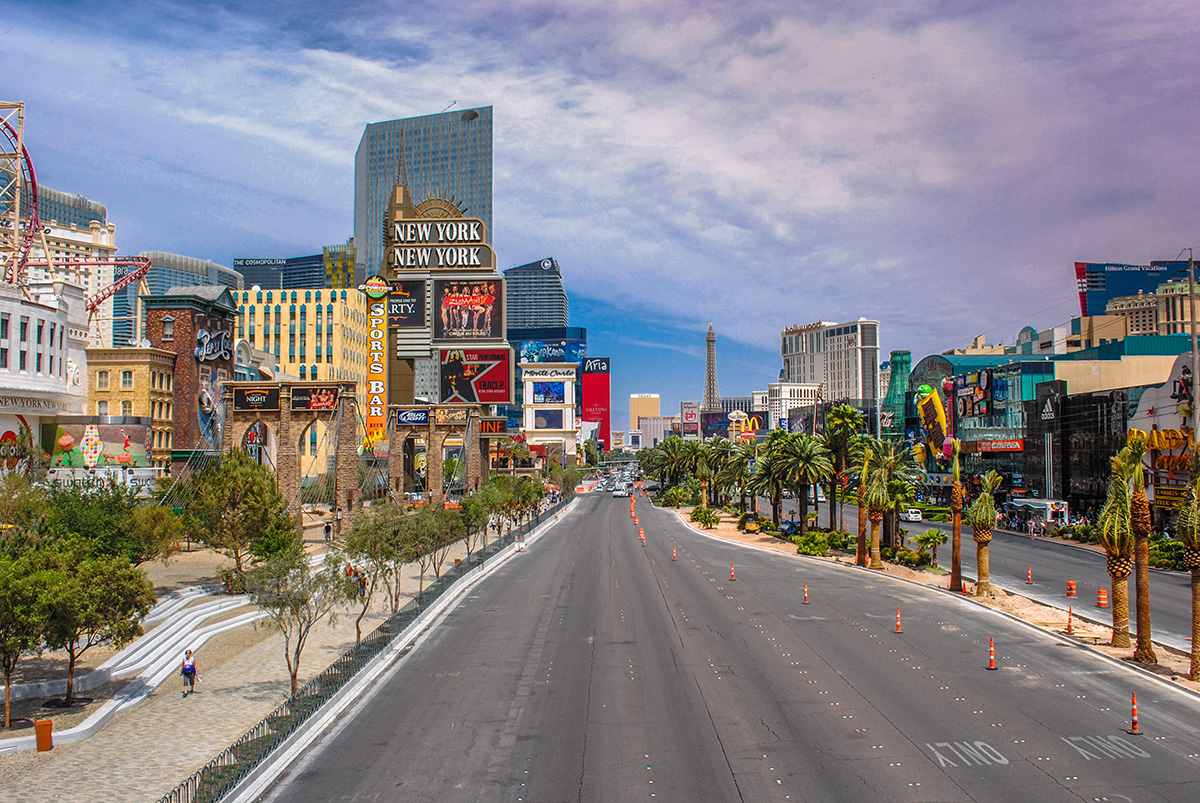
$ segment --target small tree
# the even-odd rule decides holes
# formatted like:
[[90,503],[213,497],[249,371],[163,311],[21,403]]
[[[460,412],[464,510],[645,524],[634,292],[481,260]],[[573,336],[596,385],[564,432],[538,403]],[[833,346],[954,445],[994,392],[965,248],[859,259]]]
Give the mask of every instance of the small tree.
[[964,516],[964,521],[973,529],[973,537],[977,545],[977,565],[976,596],[985,596],[991,591],[990,576],[989,546],[997,518],[993,494],[999,486],[1003,478],[999,473],[993,470],[983,477],[981,483],[981,492]]
[[119,651],[143,633],[140,621],[154,605],[156,597],[152,586],[141,569],[130,565],[122,558],[94,555],[81,558],[68,547],[61,552],[36,554],[34,558],[47,561],[47,577],[51,578],[44,591],[46,622],[44,639],[47,646],[68,652],[68,666],[65,705],[74,703],[73,686],[77,661],[86,651],[102,643]]
[[179,517],[170,509],[155,503],[143,503],[135,506],[126,522],[127,542],[131,547],[131,562],[135,565],[154,559],[161,559],[165,562],[169,558],[171,546],[181,538],[183,533],[183,524]]
[[291,693],[295,694],[299,685],[297,681],[302,653],[312,629],[320,621],[327,618],[331,627],[336,621],[335,608],[358,592],[357,585],[343,574],[337,555],[329,554],[322,565],[313,569],[305,558],[286,554],[266,561],[249,571],[246,576],[247,590],[252,600],[267,614],[269,624],[283,634],[285,656],[291,684]]
[[931,528],[922,533],[913,537],[918,548],[922,555],[925,549],[931,549],[932,553],[932,566],[938,567],[937,556],[937,547],[946,544],[950,536],[945,532],[936,528]]
[[97,485],[64,483],[51,485],[45,496],[45,509],[50,533],[61,538],[76,535],[86,541],[90,552],[112,556],[121,556],[134,565],[151,557],[146,554],[144,545],[131,536],[127,525],[135,504],[134,494],[111,479]]
[[361,597],[361,607],[355,621],[356,629],[356,641],[361,641],[361,622],[369,609],[374,592],[380,585],[384,587],[392,614],[399,610],[402,570],[406,557],[400,535],[405,514],[394,505],[386,504],[373,507],[359,515],[346,533],[343,557],[357,565],[359,572],[365,574],[367,581],[366,593]]
[[290,549],[296,538],[296,523],[287,513],[288,502],[277,492],[274,476],[240,449],[234,449],[217,464],[207,468],[190,482],[195,495],[189,508],[187,526],[205,543],[234,561],[234,579],[238,581],[244,576],[248,560],[253,554],[268,559],[283,549]]
[[4,728],[11,727],[11,705],[10,694],[13,674],[21,655],[37,648],[41,641],[45,627],[45,608],[41,594],[47,580],[44,572],[33,572],[28,557],[14,558],[0,551],[0,666],[3,670],[5,690],[4,709]]
[[486,534],[486,526],[488,518],[488,511],[478,492],[464,498],[460,503],[459,512],[465,534],[463,539],[468,559],[477,546],[477,540],[482,530]]

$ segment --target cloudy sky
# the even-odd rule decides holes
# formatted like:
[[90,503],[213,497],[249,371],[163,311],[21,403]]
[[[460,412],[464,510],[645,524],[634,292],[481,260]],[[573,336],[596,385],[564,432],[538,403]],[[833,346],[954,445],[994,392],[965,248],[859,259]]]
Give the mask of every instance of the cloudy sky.
[[502,267],[554,255],[564,268],[574,324],[589,327],[592,353],[614,357],[614,427],[623,429],[628,392],[660,392],[665,411],[702,395],[705,327],[715,324],[722,393],[743,396],[778,376],[778,330],[789,324],[871,317],[882,321],[884,349],[910,348],[916,357],[968,342],[977,333],[1010,343],[1021,326],[1060,324],[1079,311],[1071,264],[1076,260],[1145,263],[1197,244],[1200,3],[1194,1],[946,2],[585,0],[425,2],[69,2],[0,0],[0,98],[26,102],[26,142],[42,183],[106,203],[123,253],[163,249],[231,264],[234,256],[291,256],[344,240],[353,232],[353,154],[367,122],[486,104],[495,108],[494,241]]

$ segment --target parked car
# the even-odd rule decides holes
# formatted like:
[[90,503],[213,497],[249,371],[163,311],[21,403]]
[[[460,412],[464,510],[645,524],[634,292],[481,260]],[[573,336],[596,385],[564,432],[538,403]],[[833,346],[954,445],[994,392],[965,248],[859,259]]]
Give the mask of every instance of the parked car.
[[900,520],[906,522],[920,522],[923,520],[922,511],[916,508],[910,508],[900,513]]

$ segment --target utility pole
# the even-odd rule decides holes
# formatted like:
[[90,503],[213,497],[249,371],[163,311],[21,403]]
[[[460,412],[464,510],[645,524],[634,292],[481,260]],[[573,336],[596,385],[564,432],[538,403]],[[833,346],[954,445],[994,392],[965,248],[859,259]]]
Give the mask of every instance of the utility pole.
[[1197,428],[1200,428],[1200,405],[1198,405],[1196,397],[1197,381],[1200,376],[1200,356],[1197,351],[1197,333],[1195,279],[1193,249],[1189,247],[1188,271],[1189,275],[1189,305],[1191,344],[1191,367],[1192,379],[1191,400],[1192,408],[1190,420],[1191,432],[1189,439],[1194,449]]

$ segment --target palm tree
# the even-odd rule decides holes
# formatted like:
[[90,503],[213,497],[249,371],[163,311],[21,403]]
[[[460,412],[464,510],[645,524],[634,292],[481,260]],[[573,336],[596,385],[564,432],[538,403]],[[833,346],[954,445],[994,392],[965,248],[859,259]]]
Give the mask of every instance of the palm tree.
[[1147,446],[1146,437],[1140,434],[1130,438],[1125,450],[1130,466],[1133,488],[1130,500],[1130,517],[1132,534],[1134,539],[1136,633],[1136,643],[1133,659],[1139,663],[1150,664],[1158,663],[1152,642],[1151,617],[1149,587],[1149,556],[1148,551],[1149,537],[1152,527],[1151,509],[1145,493],[1145,479],[1143,464]]
[[749,489],[756,496],[764,496],[768,498],[772,506],[772,520],[777,528],[780,522],[779,510],[782,501],[783,479],[782,462],[776,454],[768,452],[759,457],[749,483]]
[[955,438],[952,442],[952,457],[951,461],[952,477],[951,511],[952,515],[951,555],[951,576],[949,590],[953,592],[962,592],[961,557],[961,543],[962,517],[964,502],[964,491],[961,481],[959,456],[961,447],[961,442]]
[[800,513],[800,535],[804,536],[807,531],[809,488],[827,479],[833,472],[833,465],[830,459],[830,454],[819,438],[804,434],[796,434],[783,443],[777,454],[776,459],[781,461],[786,486],[794,493],[799,501]]
[[913,483],[901,480],[894,480],[889,487],[889,494],[892,498],[893,504],[887,522],[891,526],[892,539],[888,544],[894,548],[902,547],[904,543],[900,533],[900,513],[902,509],[907,509],[916,498],[916,488]]
[[886,469],[878,464],[878,451],[873,449],[875,459],[869,460],[864,464],[865,478],[860,486],[860,504],[866,507],[871,526],[870,557],[869,568],[875,570],[883,570],[880,547],[880,524],[891,503],[888,493],[889,484]]
[[707,451],[707,461],[712,474],[712,482],[710,486],[714,504],[721,506],[726,499],[725,494],[730,486],[723,478],[725,474],[724,470],[728,462],[732,459],[733,445],[728,439],[716,437],[706,443]]
[[989,572],[989,544],[992,538],[992,532],[996,524],[996,512],[993,494],[1002,482],[1002,475],[992,470],[981,479],[981,492],[965,515],[966,522],[972,528],[976,544],[977,564],[976,596],[986,596],[991,590]]
[[1107,554],[1106,568],[1111,577],[1113,630],[1111,646],[1125,649],[1130,646],[1129,625],[1128,578],[1133,569],[1132,553],[1134,548],[1130,511],[1130,495],[1129,491],[1130,471],[1123,452],[1111,458],[1112,474],[1109,482],[1107,498],[1099,519],[1097,530],[1097,539]]
[[679,436],[671,435],[664,439],[659,445],[662,454],[663,468],[666,474],[667,484],[673,486],[678,484],[681,476],[682,462],[680,458],[680,452],[685,442]]
[[914,541],[922,552],[929,547],[932,551],[932,564],[935,569],[938,565],[937,558],[937,547],[946,544],[949,537],[945,532],[937,528],[930,528],[923,533],[914,537]]
[[[874,455],[872,460],[876,471],[883,471],[884,481],[888,487],[888,495],[893,509],[885,512],[898,517],[896,510],[896,494],[910,495],[912,486],[921,479],[910,450],[903,441],[886,439],[871,442]],[[892,537],[889,538],[889,546],[895,547],[894,539],[896,527],[889,517],[888,530]]]
[[830,519],[829,529],[834,530],[841,528],[843,521],[839,514],[835,519],[835,502],[841,502],[834,497],[839,495],[840,483],[836,481],[842,479],[847,467],[851,439],[863,428],[863,416],[857,409],[845,404],[834,407],[826,417],[826,445],[832,454],[833,472],[829,495]]
[[856,565],[864,567],[868,565],[867,556],[867,540],[866,531],[868,518],[867,514],[866,499],[867,480],[870,472],[871,458],[875,452],[872,446],[874,440],[868,437],[863,437],[856,442],[855,447],[854,461],[857,486],[858,525],[856,555]]
[[700,505],[702,509],[707,508],[709,487],[713,474],[709,464],[710,457],[706,449],[702,447],[697,453],[693,473],[701,486]]
[[746,511],[746,501],[749,481],[752,476],[752,469],[755,458],[755,446],[744,441],[732,446],[726,459],[717,475],[717,480],[723,488],[735,487],[739,489],[739,510],[743,515]]
[[1192,478],[1184,501],[1180,508],[1175,527],[1175,535],[1184,547],[1184,562],[1190,571],[1191,581],[1192,645],[1189,678],[1194,681],[1200,680],[1200,652],[1196,646],[1200,641],[1200,457],[1193,451],[1191,471]]

